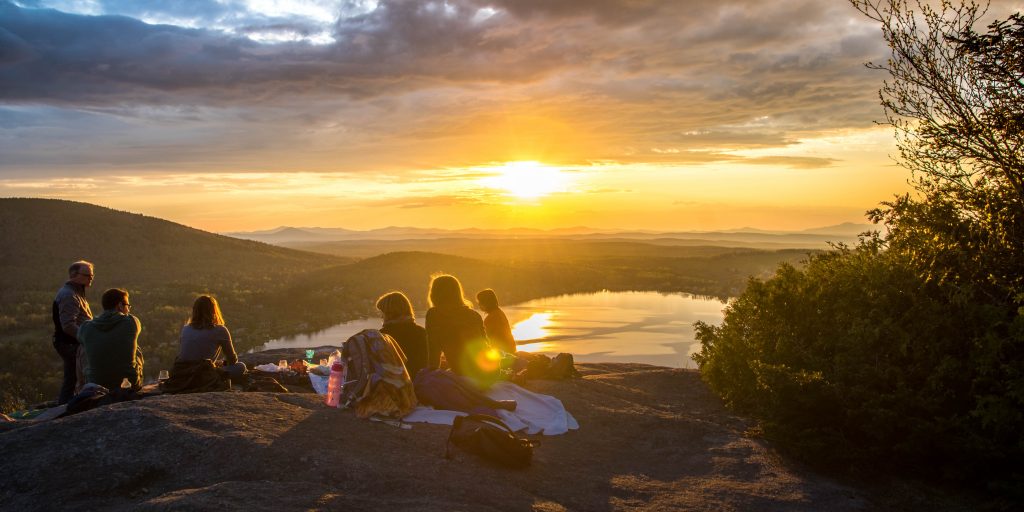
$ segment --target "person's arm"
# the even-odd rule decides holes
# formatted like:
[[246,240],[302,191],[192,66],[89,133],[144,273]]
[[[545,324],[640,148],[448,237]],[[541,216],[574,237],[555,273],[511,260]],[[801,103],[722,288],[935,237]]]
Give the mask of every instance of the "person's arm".
[[476,332],[473,338],[482,340],[486,342],[488,341],[488,337],[485,328],[482,316],[476,311],[470,310],[473,314],[473,328]]
[[84,323],[72,334],[73,335],[77,341],[81,342],[81,335],[86,324]]
[[485,335],[488,341],[494,340],[497,335],[497,332],[494,320],[495,320],[494,314],[488,313],[483,320]]
[[226,326],[219,326],[223,333],[223,337],[220,342],[220,346],[225,358],[225,365],[231,365],[237,363],[238,359],[236,351],[233,345],[233,342],[229,331]]
[[502,310],[499,319],[499,336],[502,345],[501,349],[512,354],[516,352],[516,343],[512,332],[511,327],[506,315]]
[[432,312],[428,310],[425,321],[427,352],[427,369],[437,369],[440,364],[440,355],[442,350],[441,345],[441,335],[436,320],[432,321]]
[[139,319],[133,315],[129,315],[132,319],[134,321],[135,327],[134,335],[132,339],[134,358],[135,378],[133,384],[136,388],[141,387],[144,381],[144,358],[138,344],[138,339],[142,329],[141,323]]
[[68,335],[77,339],[77,334],[78,330],[84,322],[81,315],[82,309],[76,296],[69,294],[61,297],[58,304],[59,318],[62,330]]

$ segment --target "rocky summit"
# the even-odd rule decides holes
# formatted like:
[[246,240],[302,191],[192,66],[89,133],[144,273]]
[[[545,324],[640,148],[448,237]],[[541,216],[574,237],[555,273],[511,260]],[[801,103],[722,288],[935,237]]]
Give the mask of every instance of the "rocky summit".
[[538,436],[532,466],[524,470],[501,469],[460,451],[451,460],[443,457],[450,426],[413,423],[411,430],[356,418],[352,411],[329,408],[313,393],[226,392],[158,396],[110,405],[52,421],[7,423],[0,435],[0,501],[4,510],[468,510],[612,511],[617,510],[874,510],[890,508],[866,491],[843,485],[784,460],[762,441],[747,434],[752,424],[731,414],[706,388],[695,371],[629,364],[579,364],[583,379],[526,382],[527,389],[559,398],[580,423],[580,429],[560,436]]

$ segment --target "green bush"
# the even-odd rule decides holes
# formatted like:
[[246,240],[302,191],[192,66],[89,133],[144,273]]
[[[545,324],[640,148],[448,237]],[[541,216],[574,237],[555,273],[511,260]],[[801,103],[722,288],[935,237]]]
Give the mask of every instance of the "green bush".
[[882,242],[874,238],[858,246],[812,256],[803,270],[783,263],[769,280],[752,279],[743,294],[730,303],[721,326],[698,323],[696,331],[703,350],[695,356],[705,381],[732,406],[762,419],[765,433],[808,460],[837,464],[890,462],[897,468],[932,471],[948,477],[1008,477],[1020,472],[1024,453],[1022,438],[1024,391],[1021,350],[1024,345],[1024,318],[1012,303],[982,300],[960,283],[956,286],[928,278],[917,263],[901,251],[883,249]]

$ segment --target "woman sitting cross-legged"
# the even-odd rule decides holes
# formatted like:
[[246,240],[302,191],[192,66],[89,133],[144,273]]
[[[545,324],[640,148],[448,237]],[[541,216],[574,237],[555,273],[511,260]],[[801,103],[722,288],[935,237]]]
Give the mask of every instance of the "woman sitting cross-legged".
[[206,360],[217,361],[223,354],[225,364],[223,368],[234,381],[240,378],[247,372],[245,364],[239,361],[232,340],[230,333],[225,325],[218,303],[214,297],[207,295],[202,295],[195,300],[189,320],[181,329],[179,353],[177,357],[177,362],[194,362]]

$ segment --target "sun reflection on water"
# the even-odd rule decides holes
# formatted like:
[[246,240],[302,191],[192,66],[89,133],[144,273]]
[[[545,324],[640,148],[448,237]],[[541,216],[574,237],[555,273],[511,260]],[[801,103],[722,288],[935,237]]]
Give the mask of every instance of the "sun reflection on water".
[[541,342],[524,343],[526,344],[517,343],[516,347],[517,351],[536,353],[551,352],[556,351],[556,345],[552,343],[540,341]]
[[513,337],[517,340],[527,341],[534,340],[539,340],[533,343],[517,343],[517,349],[528,352],[532,352],[543,351],[549,344],[538,341],[550,336],[547,328],[552,326],[552,317],[554,316],[552,312],[545,312],[541,313],[534,313],[529,317],[516,323],[512,328]]

